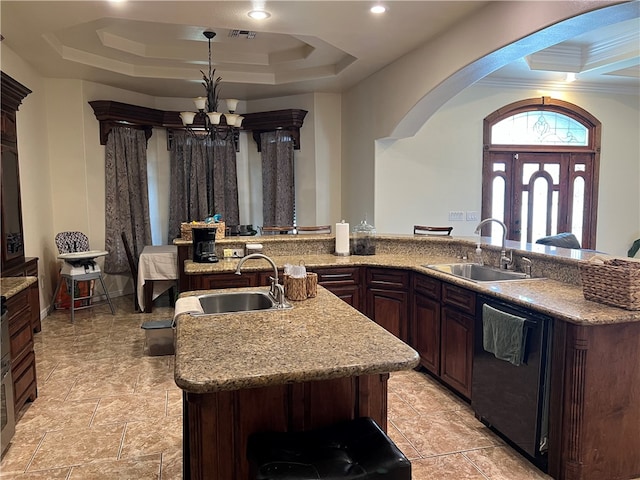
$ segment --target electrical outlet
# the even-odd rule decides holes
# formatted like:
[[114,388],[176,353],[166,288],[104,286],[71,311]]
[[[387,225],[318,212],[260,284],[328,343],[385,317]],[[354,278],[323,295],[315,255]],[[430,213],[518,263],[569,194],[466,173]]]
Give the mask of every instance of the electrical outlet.
[[479,219],[479,215],[477,211],[467,211],[466,214],[466,221],[478,221]]
[[450,211],[449,214],[449,221],[463,221],[465,216],[465,212],[463,211]]
[[232,250],[232,254],[231,257],[234,258],[242,258],[244,255],[244,249],[240,248],[241,249],[230,249]]

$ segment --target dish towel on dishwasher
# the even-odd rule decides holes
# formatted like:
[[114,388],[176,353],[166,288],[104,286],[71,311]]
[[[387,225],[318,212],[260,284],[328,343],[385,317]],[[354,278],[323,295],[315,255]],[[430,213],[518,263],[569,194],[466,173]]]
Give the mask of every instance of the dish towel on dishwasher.
[[199,300],[196,296],[188,296],[184,297],[178,298],[175,304],[174,322],[177,317],[182,314],[187,313],[204,313],[203,309]]
[[496,309],[486,304],[483,307],[483,346],[484,350],[493,354],[496,358],[507,361],[516,366],[518,366],[523,362],[526,342],[526,338],[525,319]]

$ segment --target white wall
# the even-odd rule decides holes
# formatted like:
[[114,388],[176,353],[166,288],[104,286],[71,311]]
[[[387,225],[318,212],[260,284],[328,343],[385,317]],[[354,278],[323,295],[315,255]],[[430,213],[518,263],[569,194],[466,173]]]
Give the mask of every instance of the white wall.
[[[481,212],[482,129],[484,118],[497,109],[516,101],[551,94],[532,89],[509,89],[477,86],[468,88],[446,104],[411,138],[394,141],[377,141],[375,165],[375,226],[381,232],[411,233],[413,224],[454,225],[453,235],[472,235],[478,222],[449,222],[448,211],[455,210]],[[640,223],[637,218],[640,207],[640,144],[637,137],[640,127],[640,97],[569,92],[550,95],[582,107],[602,122],[602,144],[596,249],[619,255],[625,255],[633,240],[640,237]]]
[[46,111],[46,102],[45,81],[31,66],[26,63],[9,48],[2,43],[1,70],[33,91],[23,101],[17,111],[17,125],[20,174],[21,202],[23,213],[23,228],[26,256],[39,258],[41,316],[45,315],[44,311],[53,293],[48,266],[55,262],[57,253],[51,234],[53,226],[52,190],[48,143],[49,138],[47,117],[42,113]]
[[[402,138],[412,135],[443,105],[458,93],[498,68],[529,53],[572,37],[613,20],[615,16],[603,11],[581,14],[613,3],[604,1],[588,2],[545,2],[537,5],[545,8],[532,8],[532,2],[491,2],[438,37],[414,50],[358,84],[343,95],[342,106],[343,143],[342,150],[342,212],[346,219],[352,222],[366,215],[373,219],[375,206],[374,177],[375,141],[387,137]],[[627,15],[638,15],[632,6],[622,5]],[[534,39],[525,37],[539,31]],[[571,19],[560,25],[553,25],[565,19]]]

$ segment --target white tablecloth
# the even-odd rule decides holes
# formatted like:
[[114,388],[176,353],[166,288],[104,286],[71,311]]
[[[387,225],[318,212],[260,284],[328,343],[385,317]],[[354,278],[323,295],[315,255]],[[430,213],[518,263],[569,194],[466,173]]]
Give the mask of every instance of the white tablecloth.
[[137,293],[139,306],[144,312],[144,285],[147,280],[153,280],[153,300],[157,297],[173,286],[174,286],[178,277],[177,266],[177,246],[173,245],[164,245],[160,246],[145,246],[139,258],[138,270]]

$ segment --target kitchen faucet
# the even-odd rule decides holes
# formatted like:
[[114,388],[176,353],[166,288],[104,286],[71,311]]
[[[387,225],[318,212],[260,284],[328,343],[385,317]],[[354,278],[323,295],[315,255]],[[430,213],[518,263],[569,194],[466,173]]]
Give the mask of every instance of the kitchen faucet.
[[269,257],[260,253],[255,253],[243,257],[238,264],[235,274],[241,275],[241,268],[246,260],[254,258],[262,258],[268,261],[274,269],[274,276],[270,278],[271,284],[269,293],[277,303],[276,308],[290,308],[291,305],[285,300],[284,287],[278,281],[278,270],[274,261]]
[[512,251],[510,257],[507,257],[506,252],[506,246],[507,226],[501,221],[497,219],[493,218],[488,218],[481,221],[477,226],[475,232],[475,233],[480,235],[482,227],[488,223],[493,222],[497,223],[502,227],[503,231],[500,259],[500,269],[508,269],[513,263]]

